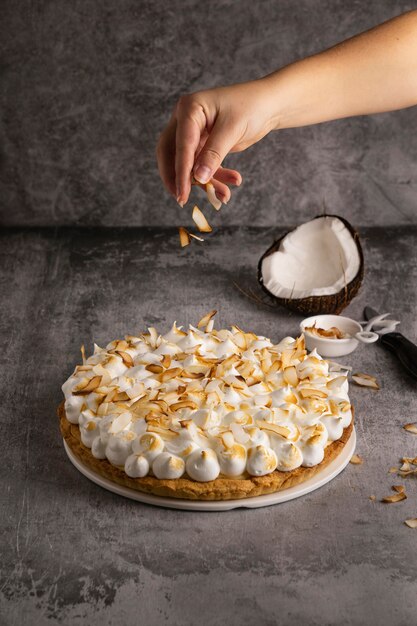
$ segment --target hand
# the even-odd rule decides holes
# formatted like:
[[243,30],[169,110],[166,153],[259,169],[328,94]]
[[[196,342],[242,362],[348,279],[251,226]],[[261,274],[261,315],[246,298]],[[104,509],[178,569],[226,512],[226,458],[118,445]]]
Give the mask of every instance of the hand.
[[241,185],[240,172],[221,167],[222,161],[229,152],[239,152],[263,138],[273,127],[273,100],[268,91],[266,79],[203,91],[184,96],[178,101],[168,124],[159,139],[157,150],[158,165],[161,177],[167,189],[182,206],[187,202],[191,188],[191,175],[202,185],[212,179],[216,190],[216,194],[222,202],[227,203],[231,195],[228,185]]

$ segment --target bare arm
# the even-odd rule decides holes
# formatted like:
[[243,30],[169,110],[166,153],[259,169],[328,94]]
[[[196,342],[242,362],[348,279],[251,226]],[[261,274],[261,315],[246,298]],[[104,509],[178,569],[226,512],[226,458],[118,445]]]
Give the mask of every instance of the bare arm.
[[350,116],[375,113],[408,107],[417,103],[417,11],[412,11],[382,24],[321,53],[292,64],[265,78],[274,94],[277,108],[274,120],[274,128],[285,128],[307,125]]
[[224,201],[231,197],[227,184],[240,184],[240,174],[233,170],[222,170],[221,163],[228,153],[243,150],[261,139],[272,130],[302,126],[350,116],[375,113],[408,107],[417,104],[417,9],[363,33],[321,53],[294,63],[258,80],[199,92],[181,98],[175,108],[170,121],[160,138],[157,151],[159,170],[164,184],[182,206],[189,198],[191,173],[203,184],[214,176],[217,195]]

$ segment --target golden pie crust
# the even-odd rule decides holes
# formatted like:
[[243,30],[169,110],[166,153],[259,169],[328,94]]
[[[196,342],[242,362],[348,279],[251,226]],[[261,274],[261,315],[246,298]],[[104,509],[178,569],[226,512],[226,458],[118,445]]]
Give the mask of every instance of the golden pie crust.
[[300,467],[289,472],[283,472],[276,470],[270,474],[259,477],[247,476],[241,479],[222,477],[206,482],[199,482],[186,478],[182,478],[171,480],[148,476],[141,478],[131,478],[121,469],[112,465],[107,459],[101,460],[97,459],[92,455],[91,450],[82,443],[78,425],[70,423],[66,418],[64,401],[58,407],[58,415],[60,419],[60,427],[63,438],[73,453],[85,466],[105,478],[122,486],[158,496],[204,501],[240,499],[268,494],[283,490],[308,480],[317,474],[339,455],[350,437],[353,427],[353,418],[350,425],[344,429],[342,437],[326,447],[323,461],[319,464],[310,468]]

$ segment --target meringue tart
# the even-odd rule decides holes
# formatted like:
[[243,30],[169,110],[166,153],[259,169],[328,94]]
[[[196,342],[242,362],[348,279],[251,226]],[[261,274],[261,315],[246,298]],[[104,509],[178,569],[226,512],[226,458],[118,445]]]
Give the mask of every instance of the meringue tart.
[[65,399],[58,408],[62,435],[75,456],[88,468],[117,484],[155,495],[198,500],[222,500],[252,497],[283,490],[311,478],[338,456],[349,438],[353,427],[353,408],[349,401],[347,376],[335,370],[314,351],[307,355],[303,337],[286,337],[276,345],[266,338],[233,326],[229,329],[214,330],[214,311],[210,311],[195,327],[191,325],[185,330],[175,324],[164,336],[151,327],[146,333],[110,342],[104,349],[94,345],[94,352],[88,359],[82,346],[82,360],[62,387]]

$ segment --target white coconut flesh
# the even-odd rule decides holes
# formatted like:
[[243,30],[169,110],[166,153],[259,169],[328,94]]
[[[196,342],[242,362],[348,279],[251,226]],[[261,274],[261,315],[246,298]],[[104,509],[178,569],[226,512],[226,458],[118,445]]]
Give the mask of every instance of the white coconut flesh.
[[336,217],[324,216],[308,222],[298,227],[282,239],[278,250],[263,259],[261,269],[264,286],[276,297],[290,299],[299,299],[314,296],[320,296],[336,294],[340,291],[356,277],[360,268],[360,257],[358,248],[352,234],[342,221]]

